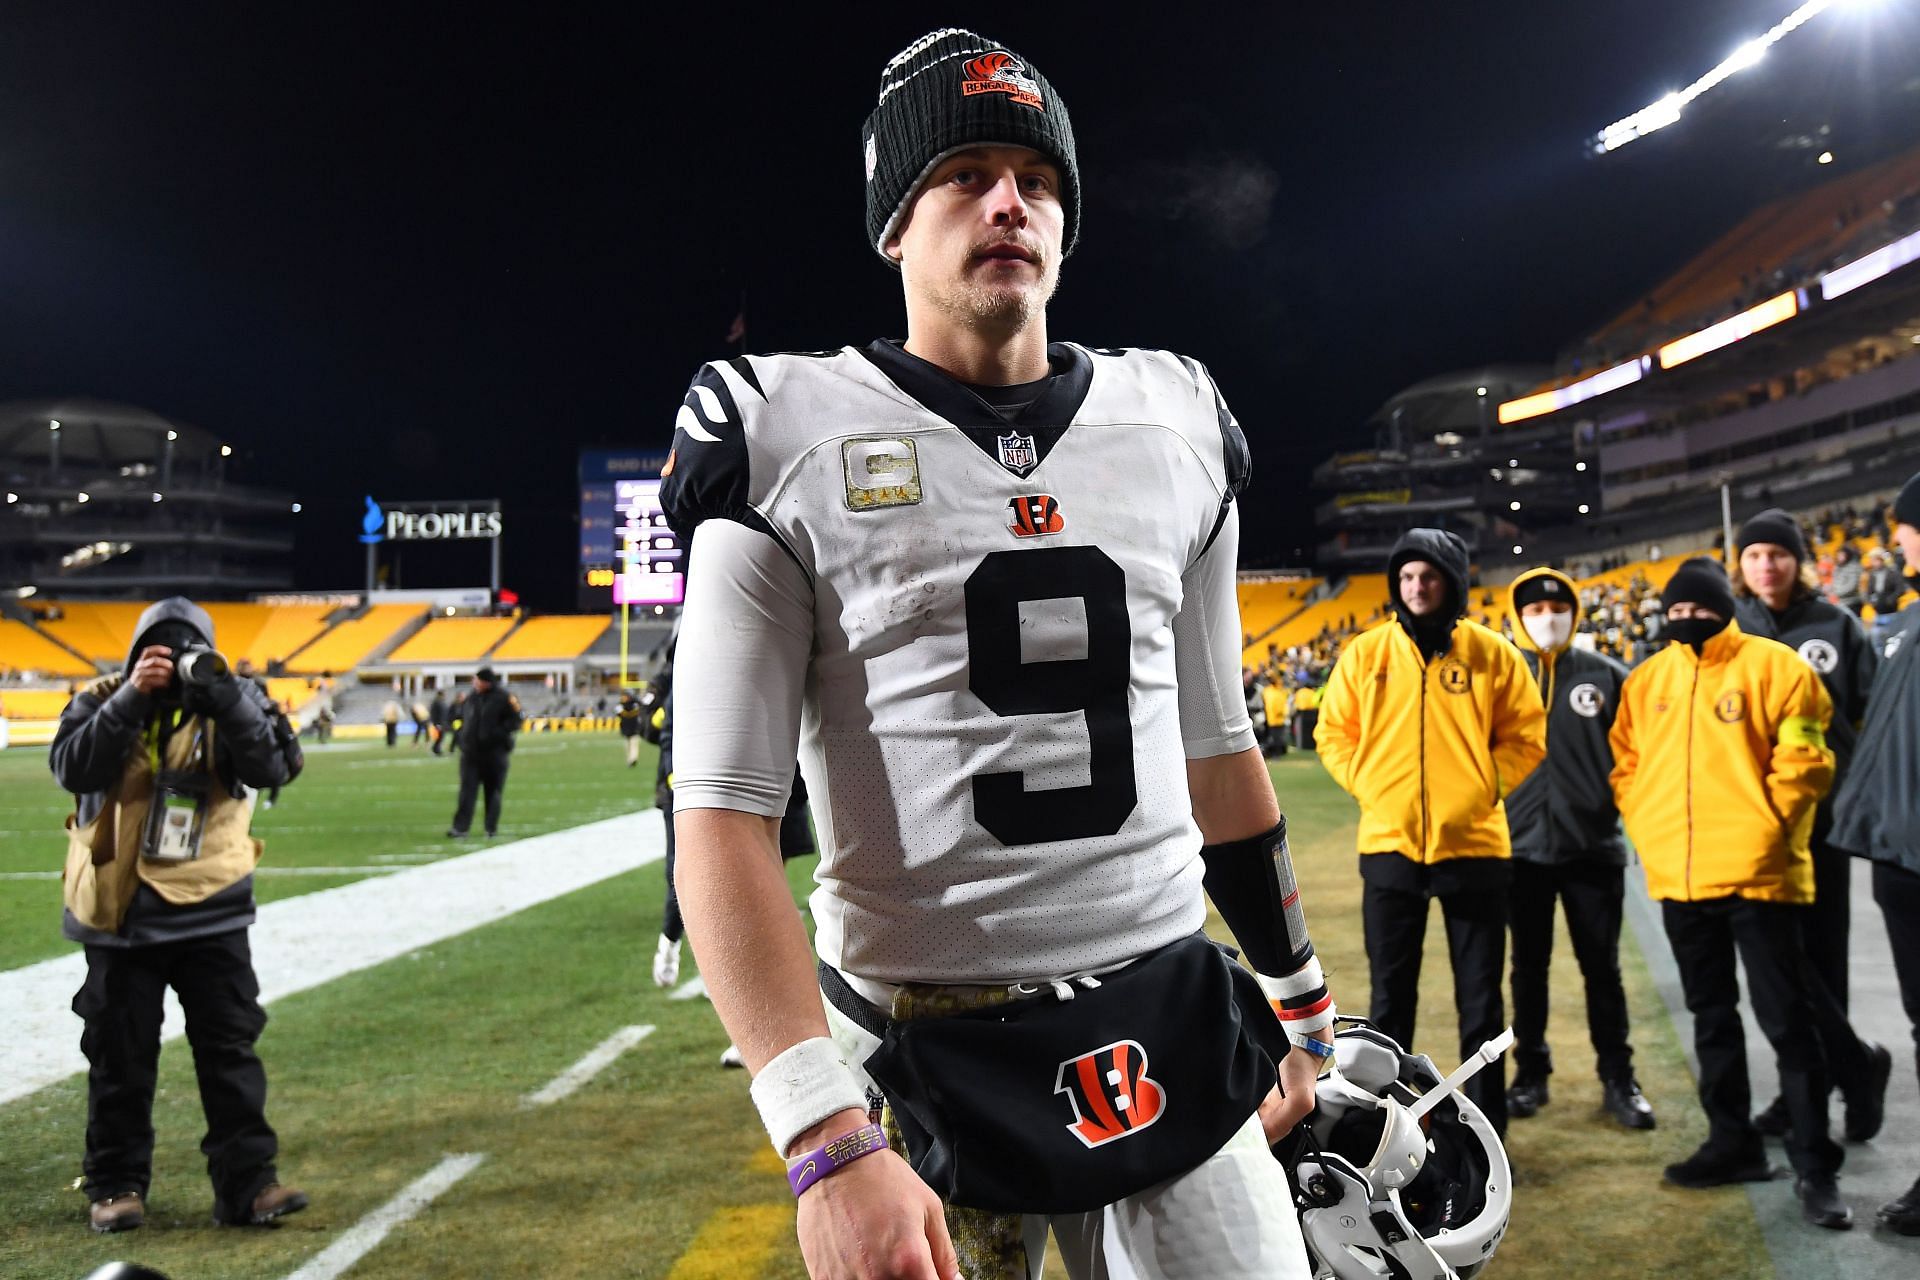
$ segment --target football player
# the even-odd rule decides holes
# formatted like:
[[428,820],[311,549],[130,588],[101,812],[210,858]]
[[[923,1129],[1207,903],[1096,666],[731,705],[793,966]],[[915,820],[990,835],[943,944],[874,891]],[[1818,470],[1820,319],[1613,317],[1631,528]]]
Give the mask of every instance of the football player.
[[[1071,124],[1057,92],[1025,59],[969,31],[936,30],[889,61],[864,136],[869,244],[903,280],[908,338],[804,355],[740,357],[701,368],[681,408],[662,503],[691,550],[676,695],[677,888],[711,996],[754,1075],[752,1094],[799,1197],[799,1244],[814,1277],[1037,1275],[1049,1225],[1075,1274],[1165,1275],[1171,1263],[1220,1279],[1308,1274],[1287,1180],[1267,1145],[1309,1112],[1334,1010],[1304,927],[1280,814],[1240,693],[1235,498],[1250,473],[1245,438],[1204,367],[1182,355],[1049,343],[1046,307],[1080,227],[1080,187]],[[777,834],[797,758],[813,797],[822,853],[813,900],[819,969],[779,868]],[[1260,981],[1204,939],[1205,885]]]

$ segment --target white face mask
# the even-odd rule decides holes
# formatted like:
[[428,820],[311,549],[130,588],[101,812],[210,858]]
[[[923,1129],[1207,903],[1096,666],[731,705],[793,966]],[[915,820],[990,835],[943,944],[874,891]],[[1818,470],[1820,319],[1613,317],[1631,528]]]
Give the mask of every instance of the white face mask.
[[1528,634],[1539,649],[1550,652],[1564,647],[1569,641],[1573,631],[1574,617],[1572,611],[1543,613],[1523,617],[1522,622]]

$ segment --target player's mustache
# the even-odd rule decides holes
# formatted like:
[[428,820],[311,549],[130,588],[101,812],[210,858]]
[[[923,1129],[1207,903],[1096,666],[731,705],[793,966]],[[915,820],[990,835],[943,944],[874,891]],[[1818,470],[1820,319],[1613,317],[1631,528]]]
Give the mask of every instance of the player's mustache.
[[1016,234],[992,237],[978,242],[971,251],[970,257],[978,259],[985,256],[992,250],[1006,246],[1013,246],[1019,249],[1037,264],[1044,265],[1045,255],[1042,245],[1033,240]]

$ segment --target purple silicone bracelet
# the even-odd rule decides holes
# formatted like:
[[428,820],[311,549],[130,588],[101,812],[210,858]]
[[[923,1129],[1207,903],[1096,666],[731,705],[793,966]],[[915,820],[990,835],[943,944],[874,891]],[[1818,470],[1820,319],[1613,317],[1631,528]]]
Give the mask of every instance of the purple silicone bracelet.
[[841,1136],[803,1157],[788,1169],[788,1180],[797,1198],[822,1179],[860,1158],[890,1147],[880,1125],[870,1123]]

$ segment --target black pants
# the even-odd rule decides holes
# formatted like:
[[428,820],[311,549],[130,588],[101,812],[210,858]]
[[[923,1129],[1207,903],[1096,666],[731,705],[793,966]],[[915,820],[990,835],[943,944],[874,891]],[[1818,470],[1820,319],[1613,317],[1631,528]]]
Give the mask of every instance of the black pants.
[[1702,902],[1663,902],[1663,923],[1677,963],[1689,1011],[1694,1015],[1700,1099],[1709,1121],[1708,1147],[1731,1160],[1761,1155],[1763,1142],[1751,1119],[1751,1094],[1735,957],[1744,965],[1754,1014],[1779,1061],[1782,1095],[1792,1125],[1785,1143],[1793,1168],[1802,1176],[1832,1174],[1840,1168],[1844,1152],[1829,1137],[1827,1036],[1810,1033],[1816,1020],[1812,975],[1801,944],[1804,907],[1731,897]]
[[483,788],[485,793],[485,832],[490,836],[496,833],[500,818],[503,792],[508,772],[510,753],[504,750],[485,750],[469,748],[460,752],[460,782],[457,806],[451,829],[461,833],[467,832],[471,825],[477,792]]
[[92,1201],[131,1191],[148,1195],[154,1142],[152,1108],[159,1060],[163,994],[170,985],[180,997],[207,1127],[201,1145],[215,1193],[215,1215],[224,1221],[244,1221],[254,1197],[276,1177],[277,1138],[264,1116],[267,1087],[265,1071],[253,1047],[267,1021],[252,965],[247,931],[243,928],[200,939],[135,948],[86,947],[88,974],[71,1007],[83,1019],[82,1048],[89,1062],[84,1190]]
[[385,726],[385,742],[388,747],[392,747],[396,745],[397,737],[397,724],[388,722]]
[[1815,839],[1811,846],[1816,898],[1805,914],[1805,950],[1813,969],[1843,1016],[1849,1005],[1848,959],[1849,955],[1852,857],[1847,852],[1834,848],[1821,839]]
[[1873,869],[1873,895],[1885,919],[1902,1003],[1912,1028],[1916,1058],[1916,1071],[1920,1074],[1920,874],[1883,862],[1875,862]]
[[[1462,1059],[1502,1032],[1505,1020],[1502,989],[1508,904],[1504,893],[1465,891],[1439,894],[1453,970]],[[1370,882],[1363,885],[1363,927],[1372,980],[1370,1019],[1412,1053],[1429,894],[1392,889]],[[1463,1092],[1485,1113],[1498,1132],[1504,1133],[1507,1121],[1503,1059],[1481,1069],[1466,1085]],[[1444,1073],[1455,1064],[1439,1063]]]
[[1624,869],[1598,860],[1548,865],[1514,859],[1510,897],[1516,1077],[1551,1075],[1551,1055],[1545,1039],[1549,1013],[1548,983],[1556,901],[1564,903],[1568,932],[1584,980],[1588,1027],[1600,1080],[1610,1082],[1632,1077],[1628,1014],[1618,958],[1624,895]]

